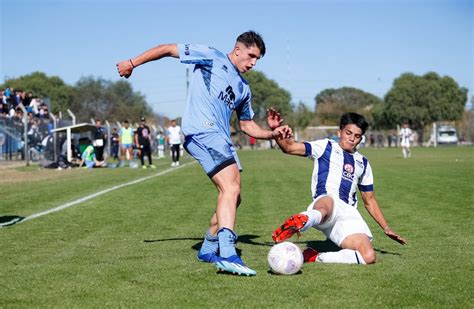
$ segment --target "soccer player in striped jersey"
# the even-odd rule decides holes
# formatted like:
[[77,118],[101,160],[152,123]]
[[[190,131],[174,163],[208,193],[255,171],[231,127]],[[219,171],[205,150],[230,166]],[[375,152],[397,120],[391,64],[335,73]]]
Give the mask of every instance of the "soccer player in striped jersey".
[[314,165],[311,186],[313,200],[306,210],[287,219],[272,235],[274,241],[281,242],[290,237],[295,233],[303,232],[313,227],[324,233],[326,237],[339,246],[342,250],[335,252],[318,253],[314,248],[307,248],[304,252],[305,262],[370,264],[376,262],[376,254],[371,243],[372,235],[370,230],[358,211],[356,190],[359,189],[366,209],[383,230],[387,236],[403,245],[406,244],[406,240],[393,231],[388,224],[379,206],[374,194],[372,169],[366,157],[359,153],[356,149],[368,127],[367,123],[363,116],[355,113],[346,113],[341,118],[338,134],[339,142],[328,139],[317,140],[312,142],[297,142],[292,139],[282,139],[276,140],[284,153],[308,157],[314,160]]
[[402,152],[405,159],[411,157],[411,151],[410,149],[411,143],[413,139],[413,134],[411,129],[410,129],[407,121],[405,121],[402,127],[399,132],[400,141],[400,145],[402,148]]

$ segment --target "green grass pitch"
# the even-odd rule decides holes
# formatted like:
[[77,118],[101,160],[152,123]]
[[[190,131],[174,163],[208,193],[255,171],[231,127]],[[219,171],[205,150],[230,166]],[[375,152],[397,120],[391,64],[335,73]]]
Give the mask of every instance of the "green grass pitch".
[[[242,151],[238,154],[245,169],[242,175],[242,204],[238,212],[236,231],[239,235],[238,249],[246,263],[258,272],[256,277],[240,277],[217,273],[213,265],[197,262],[196,255],[215,205],[216,190],[198,164],[191,164],[154,178],[110,192],[63,210],[0,229],[0,308],[17,307],[137,307],[200,307],[205,308],[230,307],[267,308],[316,307],[374,307],[473,308],[474,249],[473,211],[474,199],[474,147],[448,147],[435,149],[415,148],[411,159],[403,160],[400,149],[363,149],[374,169],[376,196],[391,227],[409,241],[404,247],[386,237],[359,202],[359,209],[373,231],[378,260],[375,265],[307,264],[297,276],[280,276],[269,273],[266,258],[271,245],[271,232],[289,215],[305,209],[311,200],[310,187],[312,164],[311,160],[285,155],[278,150]],[[7,177],[5,170],[0,170],[0,217],[13,215],[28,216],[66,203],[105,189],[169,169],[169,159],[157,161],[158,170],[128,168],[85,170],[39,170],[35,167],[17,169]],[[322,234],[314,230],[291,239],[302,248],[309,244],[321,247],[329,247]]]

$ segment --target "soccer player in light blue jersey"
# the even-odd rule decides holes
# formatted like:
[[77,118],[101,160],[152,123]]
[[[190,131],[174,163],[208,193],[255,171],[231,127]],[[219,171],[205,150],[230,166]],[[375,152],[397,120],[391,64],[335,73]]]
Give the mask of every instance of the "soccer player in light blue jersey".
[[167,57],[179,58],[182,63],[193,65],[192,83],[182,121],[182,130],[185,136],[184,147],[201,165],[218,190],[217,205],[203,243],[198,255],[200,261],[214,263],[220,270],[241,275],[256,275],[255,271],[246,266],[236,252],[234,244],[238,238],[234,230],[236,218],[236,209],[241,202],[240,189],[240,176],[241,166],[230,137],[230,123],[231,115],[235,111],[239,120],[240,127],[247,135],[260,139],[270,139],[291,137],[291,129],[287,126],[281,126],[282,118],[272,109],[268,112],[267,122],[272,131],[261,128],[253,119],[254,113],[251,106],[252,97],[249,85],[241,75],[254,67],[259,59],[264,56],[266,49],[262,37],[254,31],[248,31],[239,36],[231,52],[226,54],[214,48],[202,45],[186,44],[166,44],[155,47],[134,58],[117,63],[119,75],[128,78],[136,67],[145,63]]
[[387,236],[403,245],[407,242],[390,228],[379,206],[374,194],[372,169],[366,157],[359,153],[356,148],[361,141],[368,125],[363,116],[355,113],[346,113],[341,117],[340,128],[338,132],[339,142],[328,139],[324,139],[311,142],[297,142],[291,139],[282,139],[277,141],[283,151],[289,154],[308,157],[314,161],[314,165],[311,186],[313,200],[304,212],[291,216],[280,227],[276,229],[272,236],[276,242],[281,242],[290,237],[295,233],[303,232],[313,227],[324,233],[326,237],[343,249],[336,252],[319,253],[311,247],[304,251],[305,262],[311,262],[361,264],[370,264],[375,262],[376,258],[375,252],[371,243],[372,235],[366,223],[358,212],[356,190],[359,189],[366,209],[383,230]]

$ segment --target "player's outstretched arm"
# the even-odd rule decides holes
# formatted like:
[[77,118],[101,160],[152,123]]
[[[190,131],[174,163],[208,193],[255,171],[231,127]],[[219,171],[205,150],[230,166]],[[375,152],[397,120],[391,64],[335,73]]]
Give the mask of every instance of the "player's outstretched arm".
[[392,239],[403,245],[404,245],[408,242],[406,240],[392,230],[389,226],[380,208],[376,199],[373,191],[369,191],[367,192],[361,192],[361,196],[364,202],[365,207],[369,213],[373,218],[380,226],[384,231],[385,235],[386,235]]
[[179,52],[177,44],[162,44],[148,50],[138,56],[137,57],[122,61],[116,64],[117,70],[121,78],[122,77],[129,78],[133,71],[133,69],[141,65],[150,61],[158,60],[164,57],[170,57],[179,58]]
[[292,129],[288,126],[281,126],[271,130],[267,130],[260,127],[257,123],[252,120],[241,120],[239,123],[241,130],[246,134],[255,138],[260,139],[271,139],[284,138],[288,138],[292,136]]
[[276,141],[279,146],[284,153],[288,154],[301,156],[305,156],[306,152],[306,148],[304,143],[295,141],[292,136],[291,138],[284,138],[276,139]]

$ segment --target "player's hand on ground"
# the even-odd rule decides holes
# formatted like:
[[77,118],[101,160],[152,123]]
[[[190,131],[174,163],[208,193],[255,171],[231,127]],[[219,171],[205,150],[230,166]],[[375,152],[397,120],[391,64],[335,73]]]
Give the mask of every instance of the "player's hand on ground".
[[121,78],[122,77],[128,78],[131,76],[133,69],[133,67],[129,60],[125,60],[116,64],[117,70]]
[[282,119],[281,116],[274,107],[269,107],[271,108],[267,109],[267,123],[269,127],[273,130],[280,126],[283,121],[283,117]]
[[388,227],[384,229],[384,233],[389,237],[394,240],[403,245],[404,245],[408,242],[406,240],[397,234],[389,227]]

